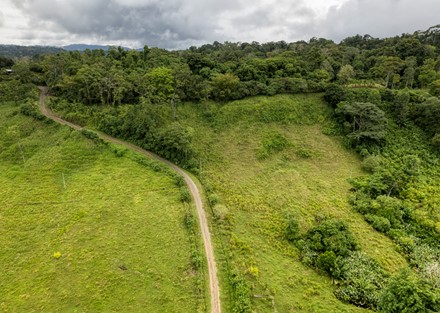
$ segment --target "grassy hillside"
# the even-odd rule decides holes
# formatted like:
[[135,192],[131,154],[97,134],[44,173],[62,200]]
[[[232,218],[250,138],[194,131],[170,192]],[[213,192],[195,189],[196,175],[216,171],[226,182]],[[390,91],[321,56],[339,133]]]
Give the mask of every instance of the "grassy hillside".
[[95,143],[68,128],[36,121],[18,114],[18,107],[7,104],[0,104],[0,222],[0,311],[5,312],[197,312],[205,307],[204,280],[192,262],[199,249],[193,233],[185,227],[184,218],[191,209],[180,201],[179,189],[170,173],[148,160],[119,148]]
[[[330,107],[324,103],[321,94],[281,95],[270,97],[257,97],[221,104],[208,102],[179,105],[177,109],[177,121],[186,132],[174,131],[172,138],[179,138],[180,134],[191,134],[193,138],[191,146],[184,146],[195,155],[197,174],[206,188],[207,201],[211,204],[212,222],[217,256],[219,260],[222,286],[223,307],[228,311],[247,312],[252,308],[260,312],[272,312],[276,309],[281,312],[353,312],[368,311],[364,307],[374,307],[377,302],[377,292],[368,305],[360,301],[358,307],[344,303],[336,298],[335,292],[341,296],[341,281],[332,279],[324,272],[305,265],[301,258],[305,255],[295,245],[298,241],[289,242],[286,237],[286,230],[290,220],[298,221],[300,235],[304,237],[306,233],[326,220],[337,219],[347,224],[361,251],[357,260],[370,260],[384,270],[384,277],[393,276],[409,266],[398,247],[392,240],[369,225],[363,216],[355,211],[348,201],[351,187],[349,180],[370,175],[361,169],[362,158],[343,146],[348,142],[340,137]],[[97,107],[61,102],[54,108],[67,117],[81,117],[84,123],[90,123],[96,127],[104,126],[120,136],[125,136],[135,142],[139,139],[131,135],[139,130],[142,125],[149,126],[149,119],[158,118],[167,121],[160,126],[165,127],[173,120],[169,106],[123,106],[116,108]],[[353,302],[356,294],[372,294],[362,284],[370,284],[361,277],[382,271],[364,266],[354,277],[357,290],[348,296]],[[372,287],[375,291],[382,290],[384,286]]]
[[[298,250],[284,238],[287,218],[292,215],[299,221],[302,234],[325,217],[333,217],[346,221],[360,244],[362,251],[378,261],[388,271],[393,274],[408,264],[396,250],[390,239],[376,231],[358,214],[354,212],[347,201],[350,185],[348,179],[364,174],[360,167],[360,159],[343,147],[340,138],[323,134],[331,132],[330,111],[318,95],[260,97],[228,103],[220,107],[215,106],[199,107],[187,105],[180,109],[181,121],[185,121],[195,129],[195,145],[201,160],[201,176],[214,208],[215,237],[217,241],[218,250],[222,251],[221,262],[224,271],[238,267],[251,287],[252,305],[257,312],[274,312],[275,308],[280,312],[360,312],[366,310],[340,302],[333,294],[334,286],[331,279],[302,264],[299,260]],[[223,294],[225,301],[232,295],[230,291]]]

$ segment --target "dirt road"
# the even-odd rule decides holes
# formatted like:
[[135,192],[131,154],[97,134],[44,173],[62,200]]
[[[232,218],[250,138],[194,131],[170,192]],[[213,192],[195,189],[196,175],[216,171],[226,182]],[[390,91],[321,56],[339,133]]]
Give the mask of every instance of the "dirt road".
[[[192,178],[181,168],[157,155],[132,144],[107,135],[106,134],[98,133],[100,137],[106,140],[123,146],[166,164],[176,172],[183,177],[190,191],[197,210],[205,251],[208,266],[211,302],[211,313],[221,313],[219,285],[217,275],[217,268],[214,256],[213,248],[211,240],[211,236],[208,225],[199,190]],[[70,127],[77,130],[81,130],[82,127],[64,120],[57,116],[49,109],[45,105],[45,100],[47,93],[47,87],[39,87],[40,91],[40,111],[49,118],[59,123]]]

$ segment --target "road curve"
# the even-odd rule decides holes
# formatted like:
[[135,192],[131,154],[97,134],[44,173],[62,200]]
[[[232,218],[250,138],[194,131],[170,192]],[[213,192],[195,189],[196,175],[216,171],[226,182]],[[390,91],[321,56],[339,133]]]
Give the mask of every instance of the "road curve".
[[[218,279],[217,274],[217,268],[215,260],[211,238],[206,216],[198,187],[189,175],[181,168],[167,160],[151,152],[132,144],[102,133],[97,133],[100,137],[106,140],[126,147],[149,157],[157,160],[165,164],[171,168],[177,173],[183,177],[185,182],[189,189],[196,207],[198,215],[205,251],[208,267],[211,304],[211,313],[221,313],[220,296]],[[45,105],[45,99],[48,91],[47,87],[39,87],[40,91],[40,110],[42,114],[60,124],[68,126],[76,130],[80,130],[84,128],[80,126],[69,122],[57,116]]]

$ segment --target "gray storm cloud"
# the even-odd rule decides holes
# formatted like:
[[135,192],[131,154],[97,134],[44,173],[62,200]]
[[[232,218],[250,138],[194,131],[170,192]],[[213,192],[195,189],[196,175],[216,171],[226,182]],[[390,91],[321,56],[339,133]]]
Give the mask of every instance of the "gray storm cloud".
[[99,0],[76,1],[25,0],[16,5],[29,19],[30,26],[37,31],[43,29],[50,29],[52,33],[63,32],[80,37],[88,37],[111,41],[122,40],[128,42],[148,43],[149,45],[166,46],[180,42],[195,41],[205,41],[209,39],[209,35],[216,32],[218,27],[216,20],[220,14],[232,10],[240,10],[240,4],[235,1],[215,1],[208,6],[197,0],[184,5],[179,1],[119,1]]
[[104,43],[113,42],[129,43],[133,47],[139,47],[144,44],[168,48],[185,48],[193,44],[209,43],[215,41],[271,41],[284,40],[288,41],[307,40],[312,37],[324,37],[338,41],[348,36],[359,34],[369,34],[377,37],[390,36],[421,29],[440,23],[437,12],[440,12],[440,1],[434,0],[341,0],[342,5],[332,7],[325,15],[318,15],[310,3],[326,3],[320,0],[185,0],[66,0],[62,1],[44,0],[23,0],[13,2],[28,21],[28,30],[21,38],[43,38],[48,41],[64,41]]
[[411,33],[417,30],[425,30],[431,26],[440,24],[440,1],[436,0],[420,0],[416,1],[412,0],[350,0],[337,9],[334,8],[330,10],[320,26],[321,31],[320,34],[324,37],[329,37],[337,41],[358,34],[368,34],[374,37],[388,37],[402,34],[403,33]]

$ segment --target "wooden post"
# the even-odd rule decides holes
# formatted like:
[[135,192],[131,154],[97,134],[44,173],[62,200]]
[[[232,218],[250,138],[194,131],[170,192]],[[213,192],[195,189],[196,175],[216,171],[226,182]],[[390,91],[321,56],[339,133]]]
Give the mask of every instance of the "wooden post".
[[66,189],[66,184],[64,174],[62,171],[62,176],[64,189]]

